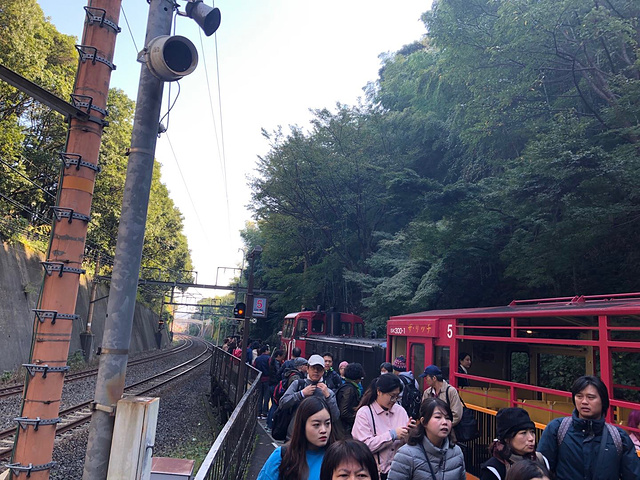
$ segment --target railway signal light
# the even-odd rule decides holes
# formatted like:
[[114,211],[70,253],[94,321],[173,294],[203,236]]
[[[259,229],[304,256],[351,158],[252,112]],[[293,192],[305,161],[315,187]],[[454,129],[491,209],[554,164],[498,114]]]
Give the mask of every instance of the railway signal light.
[[240,318],[245,319],[246,307],[245,303],[241,302],[235,305],[233,313],[235,318]]

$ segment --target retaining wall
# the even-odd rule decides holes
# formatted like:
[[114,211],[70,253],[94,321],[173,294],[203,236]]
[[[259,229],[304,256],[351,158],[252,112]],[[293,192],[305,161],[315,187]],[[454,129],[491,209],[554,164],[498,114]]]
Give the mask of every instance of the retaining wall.
[[[36,305],[43,278],[43,269],[40,262],[45,260],[44,255],[21,245],[10,245],[2,242],[0,251],[0,371],[14,370],[24,363],[28,363],[33,330],[34,315],[32,310]],[[130,349],[131,354],[156,348],[155,332],[158,324],[158,315],[137,303],[135,310]],[[75,313],[81,317],[74,322],[73,331],[70,347],[70,354],[81,349],[79,332],[84,331],[89,304],[90,275],[81,275],[80,286]],[[101,346],[106,316],[107,298],[95,302],[92,330],[95,336],[94,347]],[[96,298],[106,297],[108,293],[108,286],[100,285],[97,292]],[[162,343],[164,348],[168,342],[165,330]]]

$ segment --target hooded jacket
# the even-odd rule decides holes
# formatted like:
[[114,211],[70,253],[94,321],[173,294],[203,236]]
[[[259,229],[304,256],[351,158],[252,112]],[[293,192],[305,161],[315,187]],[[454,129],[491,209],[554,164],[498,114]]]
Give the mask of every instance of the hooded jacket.
[[396,454],[389,470],[388,480],[433,480],[428,462],[430,463],[437,480],[465,480],[466,476],[463,454],[459,446],[450,444],[447,437],[441,447],[434,446],[425,435],[420,445],[403,445]]
[[[292,381],[280,400],[279,407],[283,409],[290,408],[294,408],[294,412],[305,397],[302,391],[305,387],[314,383],[309,378]],[[337,422],[339,417],[339,410],[336,401],[335,393],[332,390],[328,389],[329,397],[325,397],[323,393],[320,389],[316,389],[313,394],[313,396],[317,396],[325,400],[329,408],[333,423]],[[295,416],[294,414],[291,419],[287,433],[287,440],[291,438]]]
[[575,480],[579,479],[596,480],[635,480],[640,479],[640,459],[637,455],[632,442],[626,432],[616,426],[622,441],[622,452],[618,454],[614,441],[607,430],[605,450],[600,456],[600,446],[605,428],[605,421],[603,417],[597,420],[580,419],[575,409],[572,416],[572,422],[561,444],[558,447],[558,430],[563,419],[559,418],[552,420],[544,431],[538,446],[538,451],[542,453],[548,460],[551,471],[556,473],[556,480]]

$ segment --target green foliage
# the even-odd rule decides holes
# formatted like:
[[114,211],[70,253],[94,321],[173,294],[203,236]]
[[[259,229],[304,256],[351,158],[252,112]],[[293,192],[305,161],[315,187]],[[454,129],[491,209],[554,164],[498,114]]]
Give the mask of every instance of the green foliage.
[[264,286],[285,291],[270,303],[280,317],[272,321],[274,330],[280,328],[281,314],[320,304],[364,314],[372,327],[381,330],[390,315],[430,309],[505,304],[515,298],[632,291],[639,290],[638,210],[640,102],[640,4],[626,0],[438,0],[423,18],[429,34],[393,54],[385,54],[378,81],[367,86],[367,104],[350,107],[340,104],[334,112],[318,110],[309,132],[294,126],[288,135],[280,130],[268,135],[272,150],[260,160],[259,177],[253,179],[253,206],[257,221],[251,234],[265,247],[259,277]]
[[[67,127],[62,116],[39,104],[23,93],[0,81],[0,239],[28,242],[38,249],[45,249],[50,220],[50,206],[55,205],[60,173],[60,161],[58,153],[65,150]],[[74,38],[59,33],[46,18],[35,0],[5,0],[0,9],[0,63],[65,100],[72,93],[77,61]],[[107,104],[110,125],[104,130],[99,158],[102,171],[96,181],[87,244],[91,257],[100,254],[107,269],[114,254],[127,166],[127,152],[130,142],[135,105],[121,90],[111,89]],[[160,168],[157,163],[154,168],[144,248],[143,267],[158,269],[163,278],[175,281],[189,281],[193,270],[186,238],[183,233],[183,218],[160,179]],[[144,288],[138,298],[154,308],[160,305],[162,289]]]

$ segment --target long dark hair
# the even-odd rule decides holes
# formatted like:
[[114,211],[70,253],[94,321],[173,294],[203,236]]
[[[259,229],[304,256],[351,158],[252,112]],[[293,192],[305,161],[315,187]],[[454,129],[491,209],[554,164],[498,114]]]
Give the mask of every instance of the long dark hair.
[[368,472],[372,480],[379,480],[378,467],[375,459],[370,449],[363,442],[353,439],[338,440],[328,448],[323,459],[320,474],[320,480],[332,480],[334,472],[342,462],[352,460]]
[[357,408],[358,409],[364,406],[371,405],[377,398],[377,391],[379,390],[383,393],[388,393],[396,389],[400,389],[401,392],[403,387],[401,380],[396,375],[390,374],[384,374],[386,375],[381,375],[373,380],[363,395]]
[[531,460],[517,461],[507,472],[506,480],[531,480],[541,478],[545,476],[550,479],[550,474],[546,467]]
[[[421,402],[419,414],[420,420],[415,427],[410,432],[407,442],[410,445],[417,445],[423,440],[426,435],[426,429],[423,422],[428,423],[436,409],[439,409],[443,411],[449,420],[453,420],[452,412],[448,404],[439,398],[428,398]],[[455,444],[451,440],[451,431],[449,437],[449,447],[453,448]]]
[[317,396],[311,396],[303,400],[298,407],[295,416],[291,440],[287,445],[279,469],[280,478],[284,478],[288,480],[301,480],[307,477],[309,472],[309,468],[306,459],[306,452],[309,448],[309,443],[306,437],[305,429],[307,421],[310,417],[324,409],[329,413],[332,427],[328,439],[327,446],[331,445],[336,439],[335,426],[334,420],[331,416],[331,412],[326,402]]

